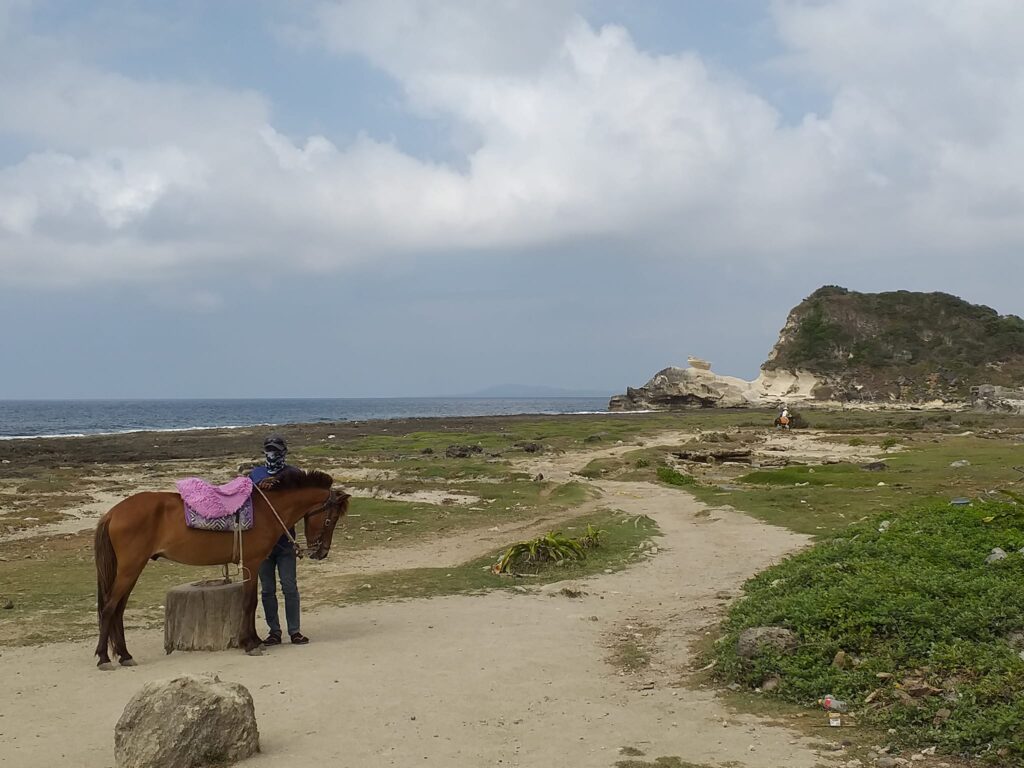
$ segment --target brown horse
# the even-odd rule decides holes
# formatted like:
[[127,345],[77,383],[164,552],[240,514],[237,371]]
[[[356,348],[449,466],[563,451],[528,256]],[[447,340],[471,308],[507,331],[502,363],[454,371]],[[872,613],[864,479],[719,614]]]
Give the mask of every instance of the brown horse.
[[[113,507],[98,523],[95,538],[95,557],[97,573],[97,606],[99,618],[98,667],[113,670],[107,648],[111,645],[121,665],[130,666],[135,664],[126,646],[123,617],[128,598],[147,562],[161,558],[189,565],[219,565],[240,562],[235,533],[194,530],[186,527],[182,497],[174,492],[142,492],[126,498]],[[248,653],[262,645],[255,626],[258,569],[286,528],[290,528],[303,518],[309,555],[313,559],[324,559],[329,552],[336,523],[348,510],[349,494],[332,490],[333,480],[327,473],[290,468],[262,481],[258,487],[266,493],[254,492],[254,523],[252,529],[242,534],[243,571],[248,579],[244,583],[244,616],[240,634],[240,646]]]

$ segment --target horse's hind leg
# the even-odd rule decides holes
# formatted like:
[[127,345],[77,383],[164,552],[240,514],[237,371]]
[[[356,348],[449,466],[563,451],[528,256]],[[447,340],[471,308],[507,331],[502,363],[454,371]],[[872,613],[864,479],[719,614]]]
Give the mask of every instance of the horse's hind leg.
[[112,636],[114,652],[119,658],[119,663],[123,666],[135,666],[136,663],[127,649],[123,617],[130,594],[137,582],[137,578],[129,588],[118,604],[113,617]]
[[124,641],[123,623],[118,620],[123,613],[128,597],[138,578],[145,564],[145,560],[141,564],[129,563],[118,563],[118,571],[100,615],[100,637],[96,652],[99,658],[98,667],[103,670],[114,669],[108,654],[108,646],[113,642],[115,651],[120,657],[123,664],[127,652]]

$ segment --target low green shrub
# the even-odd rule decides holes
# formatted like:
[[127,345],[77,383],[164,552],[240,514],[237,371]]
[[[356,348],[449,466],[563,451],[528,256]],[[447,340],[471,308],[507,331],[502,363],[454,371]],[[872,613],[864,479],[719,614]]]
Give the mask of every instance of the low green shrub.
[[[987,503],[964,507],[935,504],[892,515],[887,523],[877,520],[852,526],[838,535],[759,574],[745,585],[745,597],[732,608],[716,650],[718,675],[754,688],[775,674],[783,681],[773,695],[808,706],[827,693],[849,701],[865,721],[895,730],[896,739],[907,745],[937,744],[945,751],[989,756],[1000,765],[1024,765],[1024,661],[1020,655],[1024,626],[1024,553],[1024,506],[1013,503]],[[746,627],[783,626],[800,637],[800,647],[791,655],[769,653],[746,661],[736,654],[737,637]],[[841,649],[852,663],[836,667],[832,662]],[[996,547],[1009,554],[1003,559],[985,562]]]
[[689,475],[683,474],[672,468],[667,466],[659,466],[656,471],[658,480],[669,485],[685,487],[686,486],[693,486],[697,484],[696,479]]

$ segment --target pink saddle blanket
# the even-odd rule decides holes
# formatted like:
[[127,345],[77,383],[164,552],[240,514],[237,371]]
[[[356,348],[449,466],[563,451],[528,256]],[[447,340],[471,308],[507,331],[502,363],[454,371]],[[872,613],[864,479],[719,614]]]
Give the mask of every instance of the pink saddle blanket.
[[198,477],[190,477],[180,480],[176,484],[179,492],[186,505],[201,517],[208,519],[216,519],[232,515],[244,506],[250,497],[253,489],[252,481],[247,477],[240,477],[220,486],[215,486]]

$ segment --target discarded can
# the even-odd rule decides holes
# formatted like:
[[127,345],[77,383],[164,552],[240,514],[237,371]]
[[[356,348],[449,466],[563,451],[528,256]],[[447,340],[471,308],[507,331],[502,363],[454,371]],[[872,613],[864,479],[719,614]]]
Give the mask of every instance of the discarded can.
[[828,711],[828,723],[830,727],[839,727],[842,725],[841,718],[841,713],[834,711]]

